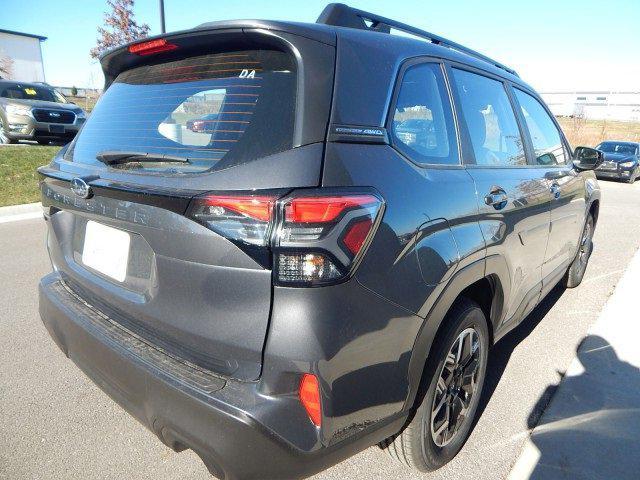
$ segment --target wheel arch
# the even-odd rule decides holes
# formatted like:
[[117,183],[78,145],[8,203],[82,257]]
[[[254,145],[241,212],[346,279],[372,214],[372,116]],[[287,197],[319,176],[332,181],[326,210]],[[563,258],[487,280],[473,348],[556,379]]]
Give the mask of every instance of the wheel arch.
[[436,301],[426,317],[416,339],[409,365],[409,391],[403,409],[407,411],[413,408],[418,393],[429,354],[433,345],[442,329],[444,319],[456,301],[463,296],[479,304],[485,314],[491,342],[493,342],[493,333],[502,319],[506,294],[504,286],[509,284],[502,281],[508,273],[504,259],[496,255],[475,262],[458,271],[451,279]]
[[594,225],[597,224],[599,213],[600,206],[600,202],[599,198],[593,200],[590,204],[588,212],[593,216],[594,221]]

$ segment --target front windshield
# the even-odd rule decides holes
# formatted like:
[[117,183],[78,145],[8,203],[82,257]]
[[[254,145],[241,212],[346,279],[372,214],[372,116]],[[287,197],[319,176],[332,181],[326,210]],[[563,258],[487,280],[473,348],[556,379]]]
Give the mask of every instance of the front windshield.
[[21,100],[36,100],[60,103],[66,103],[66,101],[62,95],[50,88],[31,85],[13,84],[6,85],[0,85],[0,97]]
[[597,148],[599,150],[606,153],[615,153],[631,155],[637,154],[637,147],[636,146],[624,143],[606,142],[600,144]]

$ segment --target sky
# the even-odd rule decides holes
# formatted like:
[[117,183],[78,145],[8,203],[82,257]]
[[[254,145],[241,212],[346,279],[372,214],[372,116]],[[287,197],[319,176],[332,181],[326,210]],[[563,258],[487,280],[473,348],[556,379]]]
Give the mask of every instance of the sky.
[[[497,0],[366,0],[344,0],[350,5],[401,21],[440,35],[474,49],[515,69],[525,81],[541,92],[560,91],[640,91],[640,0],[543,0],[531,1]],[[0,28],[42,35],[49,38],[42,44],[46,81],[55,86],[102,87],[103,79],[99,64],[89,58],[89,51],[96,43],[97,27],[102,24],[107,1],[99,0],[0,0]],[[274,1],[164,0],[167,31],[187,29],[208,21],[253,18],[314,22],[328,1],[288,0]],[[136,0],[134,11],[138,22],[150,24],[152,34],[160,34],[158,0]]]

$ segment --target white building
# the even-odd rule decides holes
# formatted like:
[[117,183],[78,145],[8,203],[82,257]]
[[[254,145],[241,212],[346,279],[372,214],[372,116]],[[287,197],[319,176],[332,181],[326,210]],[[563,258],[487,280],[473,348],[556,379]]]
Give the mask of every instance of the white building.
[[0,29],[0,60],[8,58],[9,62],[3,61],[4,65],[10,64],[10,75],[0,74],[1,76],[15,80],[27,82],[45,82],[44,68],[42,55],[41,44],[47,38],[42,36],[12,31]]
[[640,121],[640,91],[632,92],[591,91],[587,92],[551,92],[541,93],[541,95],[555,116],[567,116],[580,115],[590,119],[604,119],[626,121]]

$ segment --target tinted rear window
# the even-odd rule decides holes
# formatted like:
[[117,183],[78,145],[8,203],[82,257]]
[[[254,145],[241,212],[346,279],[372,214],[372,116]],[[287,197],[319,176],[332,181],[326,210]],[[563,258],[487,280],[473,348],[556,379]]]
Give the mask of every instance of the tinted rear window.
[[68,154],[67,159],[82,163],[102,165],[95,157],[102,152],[137,152],[152,155],[167,155],[188,158],[189,164],[163,163],[130,163],[117,168],[141,169],[165,172],[187,173],[227,167],[289,149],[292,145],[295,99],[295,66],[290,56],[281,52],[266,50],[256,50],[204,55],[156,65],[138,67],[120,74],[103,95]]

